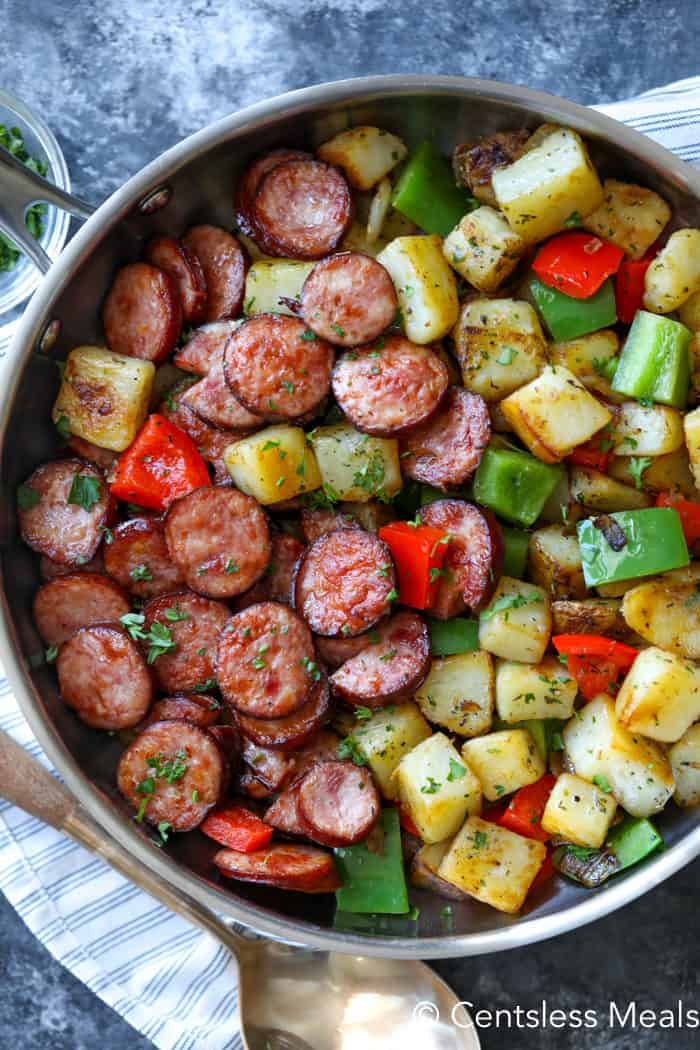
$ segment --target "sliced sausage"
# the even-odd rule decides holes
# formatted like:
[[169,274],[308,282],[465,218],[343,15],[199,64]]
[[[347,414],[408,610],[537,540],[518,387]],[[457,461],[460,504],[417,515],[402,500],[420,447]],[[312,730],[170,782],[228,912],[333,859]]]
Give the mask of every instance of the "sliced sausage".
[[282,790],[295,774],[296,766],[296,756],[260,746],[243,736],[242,741],[242,760],[260,782],[273,792]]
[[477,468],[490,439],[491,427],[489,411],[483,397],[452,385],[439,409],[431,419],[407,433],[400,442],[402,472],[410,478],[439,488],[461,485],[470,479]]
[[297,567],[294,584],[294,603],[297,610],[316,634],[327,636],[355,636],[371,628],[390,611],[391,602],[396,595],[394,568],[388,546],[376,536],[359,529],[341,529],[322,537],[309,547]]
[[270,170],[279,164],[291,159],[312,159],[310,154],[299,150],[283,148],[278,148],[258,157],[250,164],[237,184],[234,202],[236,219],[237,224],[242,233],[256,241],[258,232],[254,226],[253,207],[256,194],[261,181]]
[[222,356],[218,357],[207,373],[200,381],[184,390],[181,396],[181,401],[207,423],[234,432],[231,436],[230,441],[235,436],[241,437],[262,426],[262,421],[259,416],[250,412],[237,398],[226,381]]
[[[40,559],[39,568],[40,574],[43,580],[50,580],[76,572],[77,566],[70,564],[62,564],[54,561],[43,554]],[[80,565],[80,572],[100,573],[104,573],[104,563],[102,549],[101,546],[95,555],[87,562]]]
[[318,259],[334,251],[349,226],[352,218],[352,199],[348,184],[338,169],[319,161],[306,159],[290,159],[272,167],[260,181],[253,203],[253,222],[261,248],[269,255],[306,259]]
[[144,253],[145,261],[167,273],[174,281],[179,295],[183,321],[188,324],[198,324],[205,318],[207,303],[207,288],[203,269],[198,257],[182,243],[174,238],[165,236],[158,236],[151,239],[146,246]]
[[184,579],[180,571],[171,559],[166,545],[164,526],[158,518],[134,518],[115,526],[104,548],[104,560],[107,573],[123,587],[135,596],[147,599],[174,591],[183,585]]
[[375,628],[363,634],[353,637],[345,637],[329,638],[315,635],[316,648],[319,656],[323,663],[332,668],[337,668],[370,647],[379,643],[380,639],[379,630]]
[[121,587],[106,575],[87,572],[81,572],[58,577],[44,584],[36,594],[33,605],[34,620],[40,635],[47,645],[60,645],[80,628],[98,623],[115,622],[122,616],[130,612],[130,603]]
[[396,318],[398,301],[391,277],[381,264],[369,256],[354,252],[334,255],[320,261],[309,274],[304,283],[301,294],[302,317],[307,326],[320,337],[334,344],[345,347],[355,346],[375,340]]
[[158,363],[168,357],[177,342],[182,323],[182,313],[177,287],[172,277],[148,263],[138,262],[129,264],[118,271],[105,300],[102,317],[106,340],[110,349],[117,353]]
[[234,791],[234,794],[241,794],[252,800],[260,802],[269,799],[274,793],[270,788],[254,775],[248,771],[244,771],[237,779]]
[[167,720],[184,720],[204,728],[209,728],[217,722],[220,713],[218,704],[212,702],[208,697],[191,695],[179,695],[160,699],[154,703],[143,725],[143,729],[156,722]]
[[264,817],[265,821],[282,834],[308,837],[308,830],[299,810],[299,792],[302,781],[295,781],[280,794],[267,809]]
[[447,619],[464,611],[465,606],[477,610],[486,605],[495,589],[502,570],[504,548],[501,529],[491,511],[455,499],[444,499],[433,502],[421,510],[421,518],[424,523],[444,530],[451,536],[443,564],[446,573],[440,577],[431,612],[436,618]]
[[234,718],[241,733],[255,743],[268,748],[289,751],[297,750],[307,742],[327,720],[330,712],[330,694],[326,674],[319,668],[319,679],[314,684],[307,702],[297,711],[283,718],[271,719],[258,719],[234,710]]
[[311,839],[323,845],[335,847],[351,845],[365,838],[376,823],[380,814],[380,800],[370,772],[366,767],[358,767],[351,762],[335,760],[318,764],[303,777],[298,790],[298,811]]
[[166,720],[155,723],[144,730],[122,754],[117,771],[117,782],[120,791],[137,812],[137,816],[154,825],[165,822],[174,831],[182,832],[191,830],[200,824],[209,810],[219,803],[225,792],[228,780],[227,763],[217,742],[205,729],[183,720]]
[[257,718],[272,719],[285,717],[300,709],[308,699],[313,683],[312,673],[316,671],[315,654],[311,632],[299,616],[283,603],[261,602],[235,614],[219,639],[216,678],[224,699],[236,710]]
[[175,353],[173,363],[182,370],[201,376],[207,375],[213,365],[223,359],[223,352],[229,336],[239,325],[238,321],[224,320],[205,325],[197,329]]
[[56,665],[62,698],[67,705],[74,709],[82,721],[93,728],[113,731],[137,725],[145,717],[153,697],[152,678],[146,663],[137,646],[127,634],[118,627],[101,624],[81,628],[64,643],[59,652]]
[[332,855],[314,847],[300,844],[280,843],[249,853],[243,853],[226,849],[219,850],[214,857],[214,864],[223,876],[237,880],[265,884],[284,890],[291,890],[308,893],[330,893],[338,889],[341,883]]
[[296,565],[305,548],[303,544],[290,534],[272,532],[271,537],[271,560],[263,577],[248,591],[236,600],[235,608],[239,611],[251,605],[267,600],[290,604],[292,583]]
[[144,607],[144,630],[147,634],[155,621],[169,630],[174,644],[174,648],[158,656],[153,665],[160,688],[167,694],[178,694],[192,691],[205,692],[215,687],[215,661],[219,635],[230,619],[230,613],[225,605],[185,590],[150,600]]
[[332,675],[330,681],[333,694],[349,703],[373,708],[410,697],[426,677],[430,666],[430,641],[427,626],[417,612],[401,611],[376,630],[380,637],[377,644],[369,646],[346,662]]
[[106,474],[108,473],[118,458],[118,453],[111,450],[102,448],[91,443],[75,435],[71,435],[67,442],[68,446],[76,455],[94,465]]
[[308,337],[309,331],[302,321],[286,315],[259,314],[239,326],[228,340],[224,353],[224,372],[226,381],[238,400],[250,411],[267,420],[274,421],[298,418],[314,411],[329,394],[334,357],[332,347],[324,340]]
[[205,461],[213,467],[215,480],[219,482],[231,479],[223,458],[226,448],[240,435],[216,427],[206,422],[182,401],[183,392],[169,396],[159,407],[158,411],[186,433],[194,442]]
[[242,306],[245,284],[246,256],[238,240],[224,229],[206,224],[189,228],[183,239],[184,247],[197,258],[203,271],[207,292],[207,303],[204,319],[210,322],[237,316]]
[[242,751],[242,739],[236,727],[232,725],[224,724],[218,724],[210,727],[208,731],[217,741],[229,763],[231,768],[237,765]]
[[[60,564],[77,566],[89,562],[96,553],[103,535],[102,527],[106,525],[111,515],[112,502],[102,474],[92,466],[77,459],[68,459],[51,462],[38,467],[18,491],[18,514],[20,531],[24,542],[34,550]],[[83,502],[68,501],[79,499]]]
[[369,434],[388,437],[397,435],[426,421],[436,412],[448,388],[449,378],[446,366],[430,348],[412,343],[401,335],[386,337],[381,347],[366,347],[344,354],[335,365],[332,382],[333,393],[341,409],[357,429]]
[[172,559],[181,571],[192,590],[209,597],[230,598],[242,593],[255,583],[267,569],[271,558],[271,541],[266,515],[254,498],[235,489],[216,486],[198,489],[174,502],[167,513],[165,524],[166,542]]
[[357,528],[358,526],[351,516],[339,510],[322,507],[318,508],[304,508],[301,512],[301,528],[307,544],[311,544],[321,537],[341,528]]
[[456,180],[459,184],[467,186],[477,199],[484,203],[496,206],[497,204],[491,182],[494,171],[511,164],[521,155],[523,147],[530,135],[526,128],[514,131],[496,132],[483,137],[475,143],[457,145],[453,153],[453,168]]

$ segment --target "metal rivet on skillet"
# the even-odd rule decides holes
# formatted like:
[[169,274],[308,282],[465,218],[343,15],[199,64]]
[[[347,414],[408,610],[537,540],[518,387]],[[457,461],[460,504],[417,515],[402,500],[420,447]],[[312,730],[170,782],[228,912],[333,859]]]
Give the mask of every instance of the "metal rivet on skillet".
[[138,210],[145,215],[153,214],[166,206],[170,200],[172,193],[171,187],[163,185],[157,188],[142,198],[138,205]]
[[61,322],[57,319],[52,319],[45,327],[37,343],[37,348],[39,352],[47,353],[52,350],[58,338],[61,328]]

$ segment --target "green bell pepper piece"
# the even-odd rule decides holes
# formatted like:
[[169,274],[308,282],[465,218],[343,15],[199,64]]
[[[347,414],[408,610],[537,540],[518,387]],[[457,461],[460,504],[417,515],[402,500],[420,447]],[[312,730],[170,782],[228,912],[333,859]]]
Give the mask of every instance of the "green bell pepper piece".
[[446,237],[462,218],[479,204],[462,188],[457,186],[449,161],[428,141],[422,141],[406,164],[397,182],[391,205],[427,233]]
[[546,285],[534,276],[529,282],[530,293],[553,339],[558,342],[570,340],[615,324],[617,319],[614,287],[611,279],[606,280],[595,294],[586,299],[576,299]]
[[655,574],[687,566],[690,560],[678,512],[671,508],[651,508],[640,510],[619,512],[587,519],[578,523],[577,528],[585,582],[588,587]]
[[524,531],[503,526],[502,531],[504,543],[503,575],[522,579],[526,571],[530,534]]
[[546,760],[550,752],[564,749],[563,740],[560,732],[567,722],[556,719],[532,719],[512,723],[496,718],[493,723],[492,731],[519,729],[526,729],[532,737],[542,758]]
[[476,651],[479,647],[478,638],[479,620],[457,617],[449,620],[443,621],[428,618],[428,626],[430,635],[431,649],[433,656],[439,657]]
[[560,466],[544,464],[528,453],[509,449],[488,448],[483,455],[475,476],[473,485],[474,499],[508,521],[527,526],[532,525],[541,514],[543,506],[562,478],[564,469]]
[[638,309],[623,348],[612,383],[612,389],[629,397],[651,400],[682,409],[686,406],[690,381],[690,362],[689,345],[693,335],[686,326],[677,321]]
[[409,904],[404,869],[398,809],[394,808],[384,808],[380,817],[380,824],[384,832],[383,850],[379,853],[371,852],[363,842],[349,847],[339,847],[334,850],[338,870],[343,884],[336,892],[337,909],[345,912],[364,913],[406,914],[409,910]]
[[628,816],[621,823],[612,828],[606,842],[606,848],[617,857],[619,865],[619,872],[639,862],[663,845],[663,840],[653,824],[647,819]]

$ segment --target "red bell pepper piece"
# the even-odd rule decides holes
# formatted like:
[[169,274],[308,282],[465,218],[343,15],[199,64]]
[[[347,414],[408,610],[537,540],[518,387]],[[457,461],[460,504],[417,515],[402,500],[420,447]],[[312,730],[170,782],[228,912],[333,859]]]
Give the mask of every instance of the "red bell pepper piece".
[[500,824],[503,815],[508,806],[508,801],[491,805],[480,814],[481,819],[488,822],[496,824]]
[[631,324],[637,311],[642,308],[643,302],[645,274],[656,253],[652,251],[647,253],[643,258],[638,260],[624,259],[620,265],[615,281],[615,292],[617,316],[620,321],[627,324]]
[[602,473],[606,473],[608,468],[611,456],[611,452],[602,450],[600,446],[600,442],[594,438],[574,449],[567,458],[567,461],[577,466],[593,469]]
[[532,265],[534,271],[543,283],[577,299],[586,299],[595,294],[607,278],[616,273],[624,257],[623,251],[613,244],[589,233],[575,231],[554,236],[539,251]]
[[656,506],[675,509],[679,515],[683,531],[688,545],[692,546],[700,537],[700,504],[685,499],[675,493],[668,491],[657,494]]
[[586,700],[591,700],[601,693],[615,692],[620,675],[631,667],[639,651],[631,646],[598,635],[582,634],[564,634],[552,637],[552,643],[557,651],[567,656],[567,668],[577,682],[580,691]]
[[117,498],[159,511],[165,510],[174,500],[198,488],[212,484],[207,467],[191,438],[167,419],[158,414],[152,414],[145,423],[130,446],[122,453],[117,462],[114,479],[110,486],[111,493]]
[[551,836],[540,826],[543,813],[552,790],[556,782],[556,777],[551,774],[547,774],[535,783],[522,788],[515,793],[507,807],[497,822],[501,826],[506,828],[522,836],[544,842]]
[[421,834],[407,811],[403,806],[399,806],[399,821],[402,828],[409,834],[418,838],[422,838]]
[[555,873],[555,869],[552,858],[553,851],[548,849],[547,854],[536,876],[532,883],[528,892],[531,892],[550,880]]
[[435,527],[411,522],[392,522],[379,529],[379,536],[389,547],[395,565],[398,583],[399,601],[403,604],[416,609],[427,609],[432,604],[447,548],[449,537],[447,533]]
[[211,812],[200,825],[200,831],[221,845],[239,852],[250,853],[267,846],[272,838],[273,828],[257,817],[251,811],[240,805],[235,805],[225,809]]

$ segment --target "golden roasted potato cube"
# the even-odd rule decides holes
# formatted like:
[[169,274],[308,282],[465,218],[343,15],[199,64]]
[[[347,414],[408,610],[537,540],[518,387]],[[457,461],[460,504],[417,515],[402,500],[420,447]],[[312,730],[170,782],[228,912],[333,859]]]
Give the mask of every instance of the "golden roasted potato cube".
[[546,856],[546,846],[542,843],[522,836],[472,815],[465,823],[455,838],[439,866],[438,875],[480,901],[508,914],[516,914],[522,907],[528,892]]
[[395,773],[398,784],[398,796],[417,828],[424,843],[435,843],[443,841],[456,833],[467,816],[480,813],[482,804],[481,785],[469,768],[463,763],[457,750],[443,733],[434,733],[404,755]]
[[685,807],[694,806],[700,804],[700,724],[695,724],[669,749],[668,756],[675,779],[676,785],[674,800],[678,806]]
[[369,209],[366,231],[367,241],[371,244],[375,244],[380,237],[391,207],[392,185],[388,177],[383,177],[376,187]]
[[689,456],[691,469],[695,480],[696,487],[700,488],[700,407],[690,412],[686,413],[683,419],[683,423],[685,442]]
[[665,573],[660,578],[641,583],[625,593],[622,604],[622,613],[628,626],[650,644],[690,659],[700,659],[700,596],[696,582],[672,582]]
[[567,219],[575,215],[586,217],[603,202],[603,188],[588,155],[584,142],[576,132],[566,128],[560,128],[545,137],[538,146],[526,152],[512,164],[493,173],[492,184],[498,204],[513,230],[527,243],[533,244],[565,228]]
[[510,661],[498,661],[496,671],[496,705],[499,718],[506,723],[516,723],[527,720],[553,718],[565,720],[571,717],[578,690],[576,681],[554,657],[546,657],[540,664],[526,664]]
[[415,699],[425,715],[430,721],[464,737],[476,736],[489,730],[492,724],[494,701],[494,671],[492,656],[486,651],[476,651],[433,659],[428,676],[415,693]]
[[540,587],[504,575],[500,580],[490,604],[481,614],[479,626],[479,643],[481,648],[504,659],[538,664],[542,659],[549,642],[551,630],[550,601],[547,593]]
[[621,640],[629,639],[630,632],[621,612],[621,600],[614,598],[587,598],[587,599],[571,601],[567,600],[553,601],[551,609],[553,634],[598,634]]
[[615,408],[610,436],[616,455],[633,457],[666,455],[678,450],[683,444],[683,416],[677,409],[662,404],[643,405],[635,401],[626,401]]
[[585,229],[615,244],[632,259],[640,259],[659,236],[671,218],[671,209],[664,199],[648,188],[607,178],[603,183],[604,200],[598,208],[584,218],[583,225]]
[[409,701],[375,711],[370,719],[356,723],[352,734],[362,752],[383,796],[388,799],[396,799],[399,785],[393,775],[403,756],[432,734],[432,730],[415,703]]
[[545,462],[554,463],[569,455],[575,447],[586,442],[613,419],[611,412],[595,398],[572,372],[560,366],[547,366],[538,377],[506,398],[500,407],[517,434],[532,453]]
[[316,428],[310,433],[309,438],[314,450],[323,485],[337,499],[355,502],[366,502],[377,497],[388,499],[397,494],[402,486],[402,481],[397,440],[374,437],[361,433],[349,424],[340,423]]
[[397,237],[386,246],[376,258],[390,274],[397,294],[406,336],[415,343],[425,345],[441,338],[451,330],[458,318],[459,304],[455,277],[442,252],[442,240],[436,235]]
[[407,149],[402,140],[388,131],[372,126],[360,125],[341,132],[321,145],[316,152],[319,159],[329,164],[341,167],[351,185],[360,190],[368,190],[376,184],[407,156]]
[[480,782],[485,799],[495,801],[539,780],[546,772],[544,761],[529,731],[522,727],[494,732],[467,740],[462,747],[462,755]]
[[443,252],[450,265],[474,287],[484,292],[494,292],[516,267],[525,250],[525,245],[498,211],[488,206],[484,205],[465,215],[443,242]]
[[584,581],[580,549],[576,536],[567,531],[565,525],[551,525],[545,528],[539,529],[531,534],[528,553],[528,574],[531,580],[550,594],[552,598],[584,598],[588,592]]
[[131,444],[147,415],[156,369],[152,362],[117,354],[103,347],[82,346],[74,349],[68,354],[58,395],[52,410],[53,422],[69,429],[71,433],[102,448],[120,453]]
[[537,314],[530,303],[512,299],[475,299],[464,304],[453,333],[457,357],[461,367],[464,386],[492,403],[500,400],[537,376],[545,361],[546,343]]
[[254,262],[246,276],[244,299],[246,316],[252,316],[262,313],[294,314],[283,299],[295,300],[299,298],[304,281],[316,264],[294,259],[265,259]]
[[619,338],[612,329],[603,329],[570,341],[554,343],[549,347],[549,356],[551,364],[564,367],[577,376],[588,389],[608,399],[618,400],[620,396],[613,392],[609,380],[605,375],[605,367],[619,354]]
[[700,290],[700,230],[689,228],[675,231],[669,238],[665,246],[652,261],[645,274],[645,288],[643,302],[645,309],[662,314],[666,314],[677,309],[695,293]]
[[645,508],[651,506],[651,499],[647,493],[622,483],[607,475],[587,468],[574,468],[570,475],[571,498],[577,502],[593,510],[612,512]]
[[700,669],[690,661],[656,647],[651,647],[641,652],[628,672],[617,696],[616,713],[619,722],[629,729],[652,739],[668,743],[677,741],[700,716]]
[[304,431],[299,427],[284,424],[268,427],[261,431],[235,442],[227,447],[224,454],[224,460],[234,482],[241,491],[253,496],[263,505],[269,505],[293,498],[304,492],[310,492],[320,487],[322,481],[313,450],[307,443]]
[[680,321],[694,333],[700,332],[700,290],[689,297],[679,308],[678,312]]
[[559,836],[574,844],[595,849],[603,845],[617,808],[617,803],[612,795],[599,787],[575,775],[564,773],[559,776],[546,804],[541,823],[544,830],[554,836]]
[[[644,488],[652,492],[671,491],[677,492],[690,499],[695,499],[697,495],[687,450],[684,444],[673,452],[652,457],[641,473],[641,478]],[[615,456],[610,459],[607,470],[610,477],[627,485],[636,485],[635,473],[629,464],[638,465],[628,456]]]

